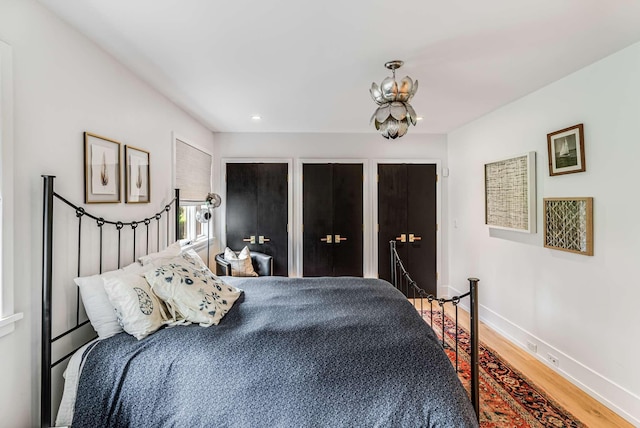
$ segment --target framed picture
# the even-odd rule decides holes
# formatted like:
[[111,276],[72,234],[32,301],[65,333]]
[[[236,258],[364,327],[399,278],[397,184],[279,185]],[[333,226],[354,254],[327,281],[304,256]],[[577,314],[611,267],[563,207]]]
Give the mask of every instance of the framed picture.
[[582,197],[580,198],[544,198],[544,214],[545,220],[544,243],[545,247],[589,256],[593,256],[593,197]]
[[150,161],[149,152],[130,146],[125,146],[125,203],[150,203]]
[[548,146],[549,172],[550,176],[581,172],[586,171],[585,158],[583,124],[580,124],[551,133],[547,134]]
[[121,200],[121,170],[120,143],[116,141],[91,133],[85,131],[84,136],[85,178],[85,203],[119,203]]
[[485,224],[491,227],[529,233],[536,233],[536,159],[535,152],[530,152],[523,155],[491,162],[484,165],[485,183]]

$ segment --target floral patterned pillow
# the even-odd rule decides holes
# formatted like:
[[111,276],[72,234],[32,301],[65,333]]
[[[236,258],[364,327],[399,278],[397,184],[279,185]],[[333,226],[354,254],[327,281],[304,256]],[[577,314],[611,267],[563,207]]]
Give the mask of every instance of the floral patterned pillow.
[[243,291],[225,283],[211,272],[194,250],[190,250],[180,256],[176,257],[159,267],[145,273],[145,277],[156,295],[166,303],[173,322],[197,323],[203,326],[217,325],[239,297]]

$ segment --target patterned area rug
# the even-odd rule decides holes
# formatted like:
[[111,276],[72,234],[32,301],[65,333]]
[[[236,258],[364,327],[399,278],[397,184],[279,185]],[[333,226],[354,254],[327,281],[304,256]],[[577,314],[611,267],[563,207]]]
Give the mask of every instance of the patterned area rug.
[[[522,374],[507,363],[494,351],[480,341],[479,357],[480,361],[480,426],[484,428],[503,427],[573,427],[579,428],[586,427]],[[467,330],[459,327],[458,371],[460,379],[469,392],[470,389],[470,373],[469,334]],[[455,322],[447,315],[445,319],[445,351],[455,365]],[[433,327],[440,339],[442,339],[442,313],[434,309]],[[430,324],[430,312],[424,309],[423,318]]]

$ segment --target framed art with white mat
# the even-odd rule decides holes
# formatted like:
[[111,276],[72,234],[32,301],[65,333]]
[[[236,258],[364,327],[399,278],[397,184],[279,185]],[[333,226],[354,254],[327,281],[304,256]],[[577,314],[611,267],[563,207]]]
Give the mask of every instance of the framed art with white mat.
[[150,157],[149,152],[131,146],[125,145],[125,203],[150,203]]
[[85,203],[119,203],[121,200],[121,172],[120,143],[111,139],[87,132],[84,135]]
[[586,171],[584,144],[584,124],[577,125],[547,134],[548,148],[549,172],[550,176],[561,175]]

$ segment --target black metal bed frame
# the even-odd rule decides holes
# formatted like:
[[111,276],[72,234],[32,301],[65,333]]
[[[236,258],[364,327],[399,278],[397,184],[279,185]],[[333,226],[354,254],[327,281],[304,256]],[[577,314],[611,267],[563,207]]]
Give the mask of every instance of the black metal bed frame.
[[441,309],[442,319],[442,346],[446,348],[445,339],[445,317],[444,304],[451,303],[455,309],[455,369],[458,373],[458,304],[462,298],[470,297],[470,335],[471,399],[477,418],[479,419],[479,357],[478,304],[478,278],[468,278],[469,284],[469,291],[459,296],[454,296],[448,299],[438,298],[419,287],[406,270],[396,250],[396,240],[390,240],[391,266],[391,283],[409,299],[412,299],[415,307],[416,299],[420,299],[420,316],[424,314],[424,298],[430,305],[430,324],[433,329],[433,302],[436,300]]
[[99,273],[103,272],[103,226],[108,225],[115,226],[118,236],[117,267],[121,268],[121,230],[126,226],[130,227],[133,233],[133,261],[136,261],[136,229],[142,225],[146,226],[146,255],[150,250],[149,245],[150,241],[149,226],[153,220],[157,220],[156,250],[160,251],[160,220],[166,212],[166,245],[169,245],[170,227],[169,212],[174,205],[175,223],[174,222],[175,240],[178,240],[179,228],[179,189],[175,189],[175,197],[161,211],[139,221],[124,222],[120,221],[109,221],[86,212],[84,208],[75,205],[54,191],[54,182],[55,176],[43,175],[44,193],[43,208],[42,294],[42,321],[41,354],[40,427],[51,427],[52,408],[51,404],[52,372],[53,368],[70,358],[74,353],[88,342],[82,344],[52,363],[52,345],[56,342],[89,323],[88,319],[80,323],[80,299],[79,288],[77,288],[75,305],[76,309],[75,325],[53,338],[52,320],[53,252],[53,221],[54,199],[57,199],[75,210],[78,221],[78,231],[77,276],[81,273],[82,218],[86,217],[95,221],[95,226],[99,228]]
[[[80,300],[79,287],[76,291],[76,308],[75,325],[54,337],[52,325],[53,247],[53,222],[54,200],[58,200],[75,210],[78,226],[77,276],[81,275],[82,238],[82,218],[86,217],[95,221],[95,225],[99,230],[99,273],[103,272],[103,229],[105,225],[114,226],[118,234],[117,268],[121,268],[121,232],[125,226],[130,227],[133,233],[133,261],[136,261],[136,229],[141,225],[146,226],[146,255],[150,251],[149,226],[153,220],[157,220],[156,250],[160,250],[160,220],[166,212],[166,245],[169,245],[170,225],[169,212],[174,205],[175,222],[174,227],[176,241],[179,236],[179,190],[175,189],[175,197],[161,211],[139,221],[124,222],[120,221],[109,221],[86,212],[84,208],[75,205],[54,191],[54,182],[55,176],[43,175],[44,194],[43,205],[42,300],[41,379],[40,402],[41,406],[40,419],[40,427],[51,427],[52,407],[52,369],[70,358],[74,353],[88,342],[84,343],[52,363],[52,344],[74,332],[89,323],[88,319],[80,323]],[[469,277],[470,291],[464,294],[447,299],[437,299],[423,290],[411,279],[397,253],[394,241],[390,241],[392,274],[392,284],[405,293],[408,298],[420,298],[421,312],[423,299],[427,299],[431,307],[431,317],[433,321],[433,301],[436,300],[441,307],[444,321],[444,303],[452,303],[456,309],[456,372],[458,359],[457,338],[458,327],[457,316],[457,305],[462,298],[469,296],[471,300],[470,304],[471,326],[471,400],[477,416],[479,415],[478,352],[478,310],[477,289],[478,279]]]

